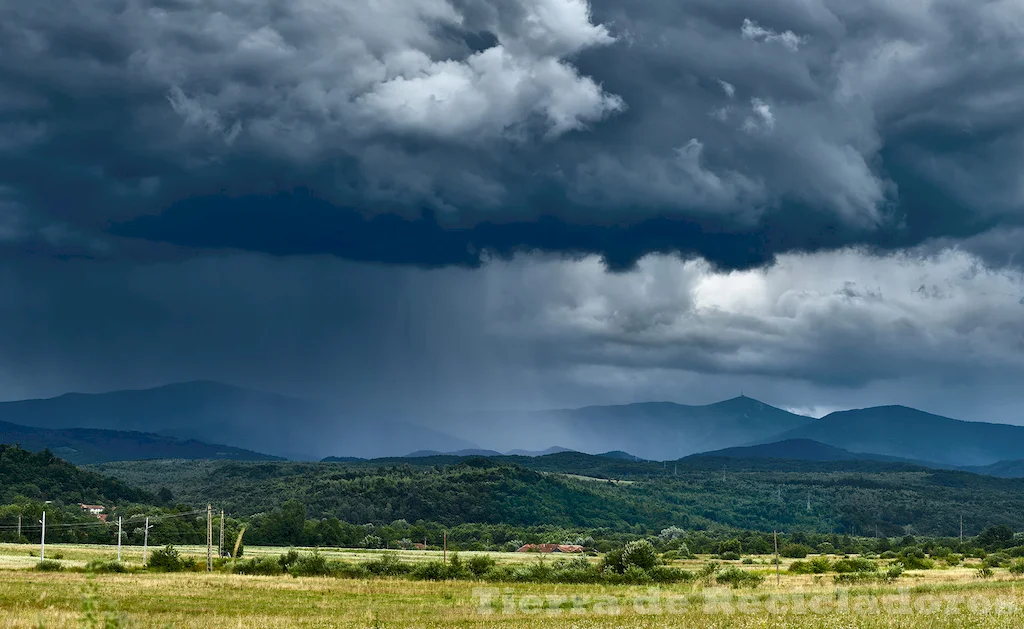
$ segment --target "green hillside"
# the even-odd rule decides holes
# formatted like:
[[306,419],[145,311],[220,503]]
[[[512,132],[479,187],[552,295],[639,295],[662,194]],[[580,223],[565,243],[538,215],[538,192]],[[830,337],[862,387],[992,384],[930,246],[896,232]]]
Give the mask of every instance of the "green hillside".
[[117,479],[89,470],[79,468],[58,458],[49,452],[31,452],[17,447],[0,444],[0,504],[13,502],[19,499],[74,504],[80,503],[127,502],[147,502],[152,503],[156,501],[153,493],[133,487]]
[[1000,524],[1024,530],[1024,480],[999,478],[892,463],[864,461],[834,461],[826,462],[702,457],[671,463],[634,462],[573,453],[537,457],[390,459],[341,463],[162,462],[158,464],[123,462],[97,466],[102,471],[152,490],[166,484],[180,499],[197,504],[212,501],[241,516],[267,512],[293,498],[304,504],[310,518],[334,517],[353,523],[430,520],[446,524],[495,523],[519,526],[549,525],[656,531],[672,525],[705,530],[723,526],[741,529],[853,533],[952,535],[957,533],[961,514],[969,532]]

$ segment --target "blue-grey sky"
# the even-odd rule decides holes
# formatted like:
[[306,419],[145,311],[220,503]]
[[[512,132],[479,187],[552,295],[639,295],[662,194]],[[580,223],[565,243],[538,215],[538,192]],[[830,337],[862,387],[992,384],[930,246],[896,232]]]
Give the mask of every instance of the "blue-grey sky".
[[833,409],[897,402],[964,418],[1019,422],[1024,361],[1024,185],[1024,6],[1014,0],[776,0],[389,0],[63,0],[0,4],[0,399],[145,386],[202,378],[326,399],[348,409],[414,408],[432,422],[451,409],[549,407],[659,399],[699,403],[745,393],[777,405],[817,414]]

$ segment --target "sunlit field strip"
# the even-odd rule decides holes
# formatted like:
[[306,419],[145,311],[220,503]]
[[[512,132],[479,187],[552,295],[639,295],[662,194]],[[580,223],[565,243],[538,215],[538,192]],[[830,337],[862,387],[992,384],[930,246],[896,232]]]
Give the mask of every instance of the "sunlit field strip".
[[[437,583],[399,579],[359,579],[271,577],[197,573],[145,573],[102,575],[94,578],[101,600],[137,627],[521,627],[529,628],[563,627],[823,627],[1018,627],[1024,624],[1024,581],[1015,580],[1007,571],[997,569],[993,578],[979,579],[974,565],[905,573],[897,584],[837,587],[829,575],[788,575],[783,564],[778,585],[767,557],[757,557],[754,564],[736,564],[743,569],[762,571],[769,578],[756,590],[731,590],[686,584],[659,587],[527,584],[512,585],[462,581]],[[0,617],[3,627],[79,627],[87,576],[79,572],[43,573],[33,570],[39,546],[0,544]],[[60,555],[66,568],[81,566],[91,559],[113,559],[117,549],[109,546],[47,545],[48,556]],[[379,556],[384,551],[331,549],[319,551],[333,559],[356,562]],[[498,562],[553,561],[558,557],[519,553],[490,553]],[[439,558],[441,553],[430,551],[390,551],[409,561]],[[142,548],[124,546],[121,554],[129,566],[140,564]],[[281,553],[282,548],[246,548],[246,556]],[[187,546],[180,550],[197,557],[205,557],[205,547]],[[676,563],[686,568],[698,568],[707,558]]]

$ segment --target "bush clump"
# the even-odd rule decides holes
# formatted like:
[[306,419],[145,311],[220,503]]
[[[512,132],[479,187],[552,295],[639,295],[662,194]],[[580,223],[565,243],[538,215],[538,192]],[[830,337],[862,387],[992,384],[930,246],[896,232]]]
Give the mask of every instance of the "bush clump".
[[903,550],[900,554],[899,562],[903,564],[904,568],[908,570],[928,570],[934,568],[934,561],[926,556],[923,550],[915,547],[910,547]]
[[97,560],[90,560],[85,567],[85,572],[90,573],[98,574],[105,573],[123,573],[127,572],[127,568],[122,562],[114,561]]
[[1010,558],[1006,553],[1000,552],[997,552],[990,554],[984,559],[983,564],[991,568],[1001,567],[1010,563]]
[[825,557],[815,557],[808,561],[796,561],[791,564],[787,571],[794,574],[823,574],[829,572],[832,568],[831,562]]
[[483,578],[496,565],[494,559],[487,555],[476,555],[469,559],[469,560],[466,564],[470,572],[477,578]]
[[833,571],[840,574],[855,573],[863,573],[876,572],[877,568],[876,564],[872,560],[861,558],[846,558],[835,561],[832,566]]
[[902,574],[904,570],[903,563],[895,562],[889,566],[883,576],[883,580],[887,582],[895,582]]
[[292,576],[299,577],[306,577],[329,576],[332,574],[332,567],[324,557],[317,552],[309,554],[301,555],[293,563],[288,566],[288,571]]
[[627,570],[631,567],[639,568],[645,571],[649,571],[658,564],[658,555],[653,545],[648,540],[636,540],[627,543],[623,548],[621,558],[622,564]]
[[780,550],[781,556],[788,558],[804,559],[811,553],[811,549],[807,545],[801,544],[792,544],[784,544]]
[[284,568],[279,559],[269,556],[255,557],[237,563],[232,571],[239,574],[265,576],[275,576],[280,575],[284,572]]
[[765,578],[762,574],[749,570],[745,570],[735,567],[730,567],[723,570],[716,575],[714,580],[720,585],[729,585],[734,588],[746,587],[755,588],[762,584]]
[[36,566],[36,570],[47,572],[63,571],[63,564],[56,560],[46,559],[39,562]]
[[185,562],[182,559],[178,550],[174,546],[170,544],[163,548],[153,551],[150,555],[147,562],[147,567],[153,570],[165,572],[174,572],[182,570],[185,566]]
[[370,574],[378,576],[384,576],[389,577],[407,575],[412,571],[412,566],[408,564],[401,562],[395,554],[383,554],[379,559],[367,562],[363,564],[364,569]]

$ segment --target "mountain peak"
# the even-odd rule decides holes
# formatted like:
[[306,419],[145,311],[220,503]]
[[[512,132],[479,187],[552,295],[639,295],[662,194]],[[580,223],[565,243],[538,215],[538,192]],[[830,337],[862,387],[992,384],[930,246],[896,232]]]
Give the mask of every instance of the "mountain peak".
[[707,406],[724,410],[726,409],[734,411],[743,410],[752,410],[775,409],[772,406],[753,398],[741,394],[742,395],[708,405]]

